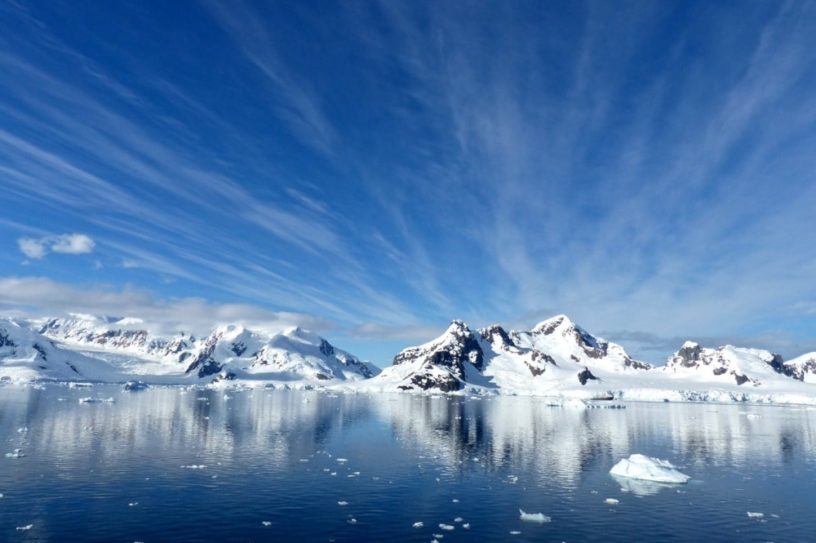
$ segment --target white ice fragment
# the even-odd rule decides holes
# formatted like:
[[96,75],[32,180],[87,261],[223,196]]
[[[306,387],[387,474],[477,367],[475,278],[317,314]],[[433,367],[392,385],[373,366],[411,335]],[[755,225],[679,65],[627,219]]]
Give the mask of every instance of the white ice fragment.
[[441,523],[440,522],[439,527],[440,529],[448,531],[451,531],[455,529],[455,526],[449,524]]
[[622,459],[610,470],[610,474],[621,477],[664,483],[684,484],[688,482],[690,477],[677,470],[675,466],[668,461],[650,457],[640,454],[631,454],[628,459]]
[[194,464],[190,465],[184,465],[180,466],[181,468],[186,469],[204,469],[208,466],[201,464],[203,465],[197,465]]
[[463,529],[469,530],[470,528],[470,523],[464,523],[462,526]]
[[605,503],[609,505],[616,505],[620,503],[618,499],[612,498],[608,498],[604,500],[604,504]]
[[463,522],[463,518],[461,517],[458,517],[454,518],[454,520],[455,523],[459,523]]
[[338,458],[335,460],[339,463],[343,463],[348,462],[348,459],[346,458]]
[[518,480],[518,476],[512,475],[507,475],[508,483],[512,484],[516,484]]
[[756,518],[760,519],[764,517],[764,513],[760,512],[747,512],[747,516],[750,518]]
[[346,506],[350,503],[348,501],[340,500],[342,501],[338,501],[337,504],[339,506]]
[[512,530],[508,533],[511,535],[520,535],[521,533],[521,531],[516,530]]
[[129,507],[133,507],[138,506],[139,502],[129,502],[128,505]]
[[419,521],[412,523],[412,528],[418,529],[424,527],[424,522],[420,521]]
[[16,530],[19,531],[27,531],[32,529],[33,528],[33,524],[27,524],[29,525],[20,526],[16,527]]
[[271,521],[261,521],[262,525],[266,527],[271,526]]
[[356,518],[352,517],[350,517],[347,522],[350,524],[356,524],[357,522]]
[[459,503],[459,499],[455,498],[453,498],[452,501],[452,503]]
[[551,518],[547,516],[542,513],[528,513],[520,509],[519,510],[520,516],[520,520],[527,522],[547,523],[551,521]]
[[21,449],[17,448],[12,452],[6,453],[5,456],[7,458],[21,458],[25,456]]

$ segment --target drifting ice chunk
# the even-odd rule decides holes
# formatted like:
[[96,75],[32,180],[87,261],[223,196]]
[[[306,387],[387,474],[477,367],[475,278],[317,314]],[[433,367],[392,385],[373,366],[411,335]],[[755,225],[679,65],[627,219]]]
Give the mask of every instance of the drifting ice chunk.
[[441,523],[440,522],[439,527],[440,529],[448,531],[451,531],[455,529],[456,528],[452,525]]
[[271,526],[271,521],[262,521],[262,525],[266,527]]
[[347,501],[338,501],[337,504],[339,506],[346,506],[350,503]]
[[520,535],[521,533],[522,532],[517,530],[513,530],[508,533],[511,535]]
[[33,528],[33,524],[28,524],[30,525],[20,526],[16,527],[16,530],[19,531],[27,531],[32,529]]
[[77,400],[81,404],[107,403],[115,403],[115,399],[111,397],[107,398],[102,398],[84,397]]
[[760,512],[747,512],[747,516],[750,518],[755,518],[760,519],[764,517],[764,513]]
[[611,505],[616,505],[620,503],[618,499],[610,498],[606,498],[608,499],[605,499],[604,503]]
[[621,477],[664,483],[683,484],[687,483],[690,477],[678,471],[675,466],[668,461],[650,457],[639,454],[633,454],[627,459],[622,459],[610,470],[610,474]]
[[520,520],[527,522],[547,523],[551,521],[551,518],[547,516],[542,513],[527,513],[520,509],[519,510],[520,516]]
[[204,469],[208,466],[204,465],[182,465],[181,468],[186,469]]
[[464,523],[462,526],[463,529],[469,530],[470,528],[470,523]]
[[6,453],[5,456],[7,458],[20,458],[25,456],[19,448],[15,448],[13,452]]
[[421,521],[417,521],[412,524],[412,527],[416,529],[425,527],[424,526],[424,523]]

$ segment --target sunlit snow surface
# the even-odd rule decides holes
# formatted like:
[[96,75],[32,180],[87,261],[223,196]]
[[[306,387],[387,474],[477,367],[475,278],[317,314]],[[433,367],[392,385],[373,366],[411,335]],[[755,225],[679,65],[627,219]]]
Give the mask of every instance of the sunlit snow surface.
[[[488,397],[477,400],[459,397],[397,395],[337,395],[313,391],[231,390],[227,401],[223,391],[158,387],[127,393],[118,386],[77,387],[39,386],[0,386],[0,453],[22,452],[19,457],[0,457],[0,541],[430,541],[441,533],[440,543],[472,541],[633,541],[640,533],[659,541],[808,541],[816,531],[811,495],[816,484],[816,411],[807,408],[635,403],[622,410],[558,408],[530,397]],[[621,459],[636,453],[670,460],[692,478],[686,486],[612,477],[608,472]],[[114,398],[114,402],[78,403],[85,398]],[[519,511],[550,522],[528,522]]]

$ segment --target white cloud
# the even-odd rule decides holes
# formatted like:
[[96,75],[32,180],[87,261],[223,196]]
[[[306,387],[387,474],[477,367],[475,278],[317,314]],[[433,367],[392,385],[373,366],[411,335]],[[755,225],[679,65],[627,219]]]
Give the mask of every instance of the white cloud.
[[95,246],[95,242],[89,237],[83,234],[67,234],[56,237],[50,247],[53,252],[67,254],[86,254],[92,252]]
[[41,277],[0,277],[0,311],[4,314],[31,318],[47,316],[59,317],[72,313],[81,313],[139,319],[144,321],[144,327],[156,333],[172,333],[184,331],[199,335],[207,333],[220,324],[241,324],[253,330],[274,333],[295,325],[319,332],[330,329],[331,322],[306,314],[272,311],[250,304],[231,303],[217,304],[198,298],[161,299],[144,290],[130,288],[118,289],[97,285],[85,287],[76,286]]
[[27,257],[31,259],[40,259],[44,257],[47,251],[45,245],[42,240],[30,238],[21,238],[17,240],[20,251]]
[[24,237],[17,240],[18,246],[21,252],[27,257],[31,259],[42,259],[50,252],[75,255],[91,253],[96,245],[93,239],[84,234],[75,233],[52,236],[47,236],[39,238],[32,238]]

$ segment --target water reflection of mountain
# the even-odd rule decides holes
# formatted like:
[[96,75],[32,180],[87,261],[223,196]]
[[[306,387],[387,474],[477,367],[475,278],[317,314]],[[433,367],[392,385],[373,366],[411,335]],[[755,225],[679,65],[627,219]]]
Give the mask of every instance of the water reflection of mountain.
[[[159,388],[137,393],[120,393],[118,388],[99,387],[81,390],[58,387],[40,388],[10,388],[3,390],[3,408],[0,412],[0,435],[10,436],[27,449],[56,452],[60,458],[85,458],[96,466],[115,465],[121,458],[163,456],[177,457],[181,463],[205,464],[231,461],[237,455],[255,451],[269,467],[283,464],[313,451],[328,439],[331,431],[365,419],[364,398],[343,400],[308,391],[294,392],[258,390],[240,391],[186,390],[179,388]],[[79,404],[79,397],[103,398],[114,397],[115,403]],[[30,430],[24,434],[16,429],[24,427]]]
[[551,407],[532,397],[500,397],[475,401],[470,399],[402,395],[378,398],[372,402],[381,417],[390,423],[396,438],[405,443],[413,444],[451,469],[457,471],[474,469],[522,471],[548,479],[556,478],[568,485],[599,464],[610,466],[619,459],[632,453],[667,454],[689,463],[740,466],[748,461],[772,463],[788,462],[795,458],[816,458],[816,411],[791,408],[730,406],[689,404],[638,404],[623,410],[592,409],[588,410]]
[[[333,435],[348,435],[353,427],[375,432],[383,421],[401,446],[443,466],[448,474],[479,470],[505,476],[520,473],[572,487],[584,473],[610,468],[617,460],[633,452],[667,456],[686,465],[725,465],[738,467],[748,462],[774,464],[803,460],[816,460],[816,411],[795,408],[678,404],[635,404],[624,410],[558,408],[547,406],[541,399],[522,397],[499,397],[476,400],[456,397],[413,396],[396,394],[335,396],[311,391],[290,392],[261,390],[237,391],[154,389],[138,393],[120,393],[118,388],[71,389],[57,387],[1,389],[0,436],[9,436],[6,447],[30,450],[32,458],[54,458],[80,467],[113,468],[124,459],[136,457],[149,464],[152,457],[174,458],[181,464],[215,464],[220,462],[275,469],[326,448]],[[105,397],[113,395],[116,403],[79,404],[81,396]],[[29,432],[16,432],[26,426]]]

